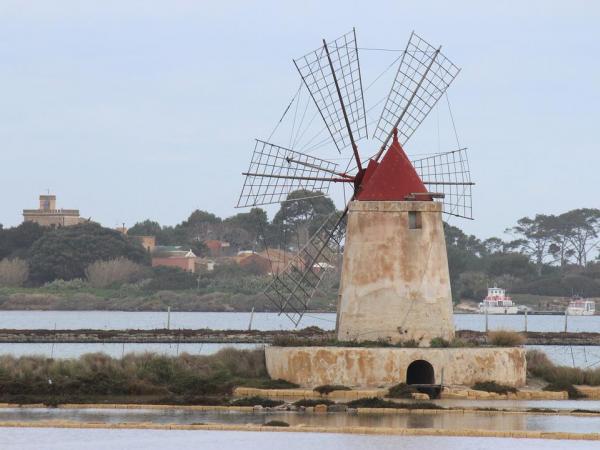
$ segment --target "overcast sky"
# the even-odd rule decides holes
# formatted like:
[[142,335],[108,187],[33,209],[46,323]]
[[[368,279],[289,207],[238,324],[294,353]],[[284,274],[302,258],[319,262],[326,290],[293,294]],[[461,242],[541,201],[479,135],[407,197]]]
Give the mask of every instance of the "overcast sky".
[[[151,218],[163,224],[177,224],[198,207],[226,217],[239,211],[234,209],[255,137],[267,138],[300,81],[291,60],[317,47],[322,38],[332,39],[356,26],[360,47],[403,48],[413,29],[444,51],[463,70],[448,92],[461,145],[469,148],[474,182],[474,221],[456,220],[452,222],[481,238],[498,235],[520,217],[537,213],[559,213],[576,207],[599,207],[600,53],[600,3],[589,1],[538,2],[424,1],[256,2],[146,1],[1,1],[0,8],[0,223],[9,226],[21,223],[21,209],[37,207],[37,196],[49,189],[58,196],[58,207],[81,209],[81,214],[110,227]],[[420,129],[408,150],[416,153],[444,149],[455,139],[437,131],[448,110],[440,107]],[[366,84],[397,55],[393,52],[381,52],[381,57],[360,56]]]

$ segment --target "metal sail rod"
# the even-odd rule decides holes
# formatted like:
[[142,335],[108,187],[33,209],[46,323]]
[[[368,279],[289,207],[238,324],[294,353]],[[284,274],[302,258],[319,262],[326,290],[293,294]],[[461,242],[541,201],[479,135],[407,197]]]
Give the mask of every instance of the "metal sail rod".
[[[347,205],[343,212],[338,219],[335,224],[331,229],[331,232],[327,232],[326,240],[324,239],[321,246],[318,250],[317,254],[311,258],[310,265],[312,266],[316,260],[320,257],[324,250],[328,245],[332,238],[333,234],[340,225],[345,217],[349,209],[349,205]],[[283,304],[281,309],[283,310],[289,303],[290,298],[293,296],[300,286],[305,279],[309,271],[305,271],[302,275],[301,279],[296,283],[296,285],[289,296],[288,296]],[[322,231],[324,226],[328,222],[326,221],[316,233],[311,238],[311,240],[316,236]],[[309,239],[308,245],[311,241]]]
[[342,177],[348,178],[353,180],[355,178],[352,176],[342,172],[338,172],[321,167],[317,165],[293,159],[293,158],[289,157],[285,159],[288,163],[293,162],[293,163],[316,169],[317,170],[333,174]]
[[396,121],[382,145],[380,149],[374,159],[376,163],[378,162],[382,154],[385,150],[389,141],[393,135],[394,131],[398,126],[415,97],[430,70],[434,63],[437,57],[441,53],[441,45],[435,52],[433,57],[431,61],[418,84],[414,90],[411,97],[408,102],[406,106]]
[[362,166],[358,150],[352,131],[350,123],[348,118],[346,109],[344,104],[342,95],[336,75],[335,71],[329,51],[326,41],[323,38],[323,44],[331,70],[333,79],[335,84],[341,108],[344,118],[345,122],[348,132],[355,158],[359,172],[362,171]]
[[429,185],[475,185],[475,182],[447,182],[443,181],[439,182],[435,181],[430,181],[422,180],[423,183]]
[[267,174],[259,173],[251,173],[245,172],[241,174],[245,176],[268,178],[287,179],[299,180],[316,181],[346,182],[354,182],[354,178],[315,177],[284,175]]

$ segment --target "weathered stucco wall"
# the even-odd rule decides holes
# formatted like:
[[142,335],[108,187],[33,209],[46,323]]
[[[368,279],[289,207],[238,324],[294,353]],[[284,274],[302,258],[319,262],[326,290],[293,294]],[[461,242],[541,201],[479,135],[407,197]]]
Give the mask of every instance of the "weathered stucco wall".
[[[415,340],[426,346],[433,337],[442,337],[449,340],[454,337],[451,292],[445,241],[441,216],[441,204],[430,201],[355,201],[350,204],[337,313],[337,331],[339,340],[368,340],[387,339],[393,342]],[[418,212],[420,228],[409,228],[409,211]]]
[[425,360],[433,366],[435,383],[441,383],[443,370],[443,383],[447,385],[465,385],[470,386],[477,382],[490,380],[513,386],[524,386],[526,379],[525,349],[519,348],[372,348],[350,347],[273,347],[265,348],[267,370],[272,379],[282,379],[308,387],[313,387],[326,384],[339,384],[349,386],[375,387],[383,385],[391,385],[406,381],[407,368],[415,360]]

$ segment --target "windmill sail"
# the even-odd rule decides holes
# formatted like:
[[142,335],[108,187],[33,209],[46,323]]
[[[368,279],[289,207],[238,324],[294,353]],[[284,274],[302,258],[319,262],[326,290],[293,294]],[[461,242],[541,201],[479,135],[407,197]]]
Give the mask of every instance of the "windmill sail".
[[413,32],[405,50],[390,92],[388,96],[373,136],[386,145],[394,128],[398,129],[400,143],[405,144],[429,113],[461,70],[441,53],[441,47],[437,49]]
[[[358,51],[355,31],[354,30],[299,58],[294,60],[297,69],[315,104],[318,109],[337,148],[340,152],[345,148],[368,136]],[[349,130],[345,119],[348,119]]]
[[345,211],[340,218],[339,213],[335,212],[330,215],[306,244],[291,261],[285,270],[275,275],[273,280],[265,291],[265,295],[278,309],[280,314],[284,314],[297,326],[308,307],[310,301],[316,292],[326,272],[337,266],[339,256],[345,233],[343,222]]
[[248,171],[244,173],[245,177],[241,193],[236,207],[251,207],[262,205],[279,203],[285,200],[291,192],[300,190],[310,192],[311,197],[321,196],[327,194],[331,182],[344,180],[344,174],[337,174],[337,164],[329,161],[298,152],[257,139]]
[[472,219],[472,184],[467,156],[467,150],[463,149],[432,155],[428,157],[412,160],[412,164],[422,181],[430,192],[435,192],[445,194],[436,200],[443,202],[443,214]]

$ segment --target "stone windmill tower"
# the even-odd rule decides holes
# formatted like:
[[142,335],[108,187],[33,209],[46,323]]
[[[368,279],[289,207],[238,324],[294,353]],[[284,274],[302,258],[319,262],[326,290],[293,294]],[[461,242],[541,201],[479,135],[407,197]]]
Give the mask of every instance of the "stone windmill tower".
[[392,342],[414,340],[427,345],[432,337],[450,339],[454,336],[450,283],[442,219],[442,214],[471,218],[471,185],[466,148],[410,160],[403,147],[445,92],[459,72],[458,68],[437,49],[413,32],[399,62],[397,72],[371,139],[377,140],[377,151],[369,157],[361,157],[357,142],[368,137],[367,124],[355,30],[329,43],[324,40],[318,49],[294,61],[310,97],[316,106],[335,145],[340,152],[351,151],[354,170],[340,170],[335,162],[258,140],[247,173],[237,207],[255,206],[285,201],[291,192],[301,191],[311,195],[324,195],[332,182],[352,185],[352,197],[342,214],[332,214],[321,226],[284,271],[276,275],[265,293],[279,310],[298,325],[324,275],[324,268],[336,266],[336,250],[343,248],[343,263],[337,310],[337,337],[344,341],[367,341],[384,339]]

